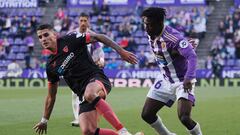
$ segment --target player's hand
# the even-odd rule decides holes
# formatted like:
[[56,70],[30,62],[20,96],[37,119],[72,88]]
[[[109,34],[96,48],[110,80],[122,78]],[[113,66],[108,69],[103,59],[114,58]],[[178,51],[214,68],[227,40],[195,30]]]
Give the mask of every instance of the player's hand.
[[195,50],[199,44],[195,39],[191,38],[189,38],[188,41],[192,46],[194,49]]
[[191,92],[192,88],[192,84],[191,80],[189,80],[185,79],[183,83],[184,92],[189,92],[187,93]]
[[33,127],[33,128],[37,134],[38,133],[40,135],[45,134],[43,133],[47,134],[47,123],[44,123],[40,122]]
[[132,53],[123,49],[119,51],[118,52],[122,59],[132,64],[137,64],[138,61],[136,55],[135,55]]
[[104,66],[104,59],[103,58],[99,58],[96,62],[95,60],[95,64],[100,68],[103,68]]

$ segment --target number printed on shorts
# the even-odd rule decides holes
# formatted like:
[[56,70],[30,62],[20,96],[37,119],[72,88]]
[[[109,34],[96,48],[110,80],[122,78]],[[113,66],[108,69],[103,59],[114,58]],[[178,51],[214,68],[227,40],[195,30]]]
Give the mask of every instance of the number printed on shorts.
[[162,86],[161,85],[162,80],[160,80],[156,82],[154,87],[157,89],[158,89]]

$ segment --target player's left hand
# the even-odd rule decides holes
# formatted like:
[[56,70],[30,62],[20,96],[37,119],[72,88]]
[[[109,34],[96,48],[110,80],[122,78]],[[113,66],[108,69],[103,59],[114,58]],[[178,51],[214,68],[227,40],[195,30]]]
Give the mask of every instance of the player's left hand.
[[192,84],[191,80],[185,79],[183,83],[184,92],[189,92],[187,93],[191,92],[192,88]]
[[138,61],[136,55],[135,55],[132,53],[123,49],[118,52],[122,59],[132,64],[137,64]]
[[40,135],[45,134],[43,133],[47,134],[47,123],[44,123],[40,122],[33,127],[33,128],[37,134],[38,133]]

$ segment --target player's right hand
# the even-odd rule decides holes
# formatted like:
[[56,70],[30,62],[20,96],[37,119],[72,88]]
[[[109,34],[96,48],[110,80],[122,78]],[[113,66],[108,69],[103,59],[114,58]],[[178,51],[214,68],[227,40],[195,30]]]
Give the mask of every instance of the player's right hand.
[[37,134],[38,133],[40,135],[45,134],[43,133],[47,134],[47,123],[44,123],[40,122],[33,127],[33,128]]

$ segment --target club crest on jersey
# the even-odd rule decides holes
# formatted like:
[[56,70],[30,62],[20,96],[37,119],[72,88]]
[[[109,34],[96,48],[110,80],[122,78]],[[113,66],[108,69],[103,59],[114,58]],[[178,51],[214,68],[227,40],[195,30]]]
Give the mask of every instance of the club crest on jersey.
[[68,46],[65,46],[63,49],[64,52],[67,53],[69,51]]
[[189,44],[187,40],[182,40],[179,42],[179,46],[182,48],[187,48]]
[[161,42],[161,47],[163,52],[166,51],[167,51],[166,42]]
[[56,67],[56,61],[55,61],[51,64],[53,68]]

